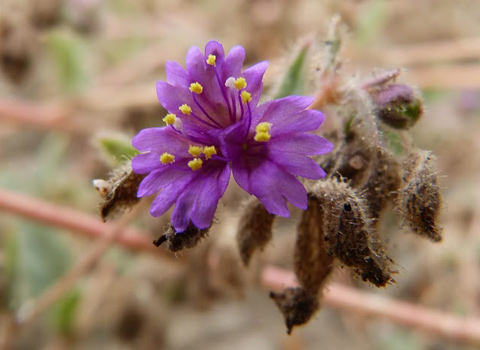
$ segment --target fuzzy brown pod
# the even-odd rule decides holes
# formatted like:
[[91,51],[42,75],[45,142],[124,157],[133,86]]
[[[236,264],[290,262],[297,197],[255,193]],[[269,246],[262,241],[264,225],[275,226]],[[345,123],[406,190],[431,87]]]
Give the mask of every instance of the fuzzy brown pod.
[[246,204],[243,214],[241,218],[237,232],[237,243],[241,259],[245,266],[248,266],[251,258],[256,250],[262,250],[270,241],[272,237],[272,228],[275,215],[268,213],[262,203],[255,198],[251,198]]
[[389,266],[391,261],[385,255],[380,241],[377,240],[367,209],[367,204],[364,199],[359,197],[355,191],[345,183],[333,180],[319,182],[312,190],[311,196],[317,199],[324,217],[325,225],[325,240],[327,252],[332,254],[347,266],[352,267],[355,272],[361,276],[362,280],[371,282],[378,287],[384,286],[392,280],[391,272]]
[[168,250],[172,252],[177,252],[182,250],[186,248],[192,248],[196,246],[200,241],[208,235],[209,228],[205,229],[200,229],[191,223],[190,223],[186,230],[182,232],[177,232],[170,223],[165,233],[158,239],[153,242],[154,245],[158,247],[165,242]]
[[324,235],[325,229],[325,218],[321,210],[319,201],[315,198],[310,198],[307,210],[304,211],[300,222],[297,228],[297,236],[294,253],[294,271],[299,283],[304,289],[316,294],[325,283],[332,271],[334,256],[328,254],[325,245]]
[[404,220],[403,225],[408,227],[417,234],[425,237],[437,242],[442,240],[442,230],[438,224],[438,220],[442,203],[442,198],[440,192],[435,164],[436,157],[427,151],[422,151],[418,150],[407,156],[404,165],[404,173],[402,186],[395,202],[395,210],[401,214]]
[[362,189],[362,194],[368,204],[367,209],[370,213],[370,217],[374,220],[374,225],[380,217],[381,213],[385,208],[388,202],[394,199],[401,184],[401,168],[399,163],[394,157],[390,151],[378,148],[376,156],[376,159],[373,172],[368,180]]
[[308,291],[301,287],[286,288],[282,293],[277,293],[271,292],[270,296],[274,301],[284,317],[287,329],[287,334],[291,334],[293,327],[307,323],[319,308],[319,303],[317,295]]
[[132,207],[140,201],[137,195],[138,188],[145,175],[134,173],[131,167],[130,162],[113,171],[109,179],[105,180],[99,179],[93,180],[93,185],[103,200],[99,205],[100,209],[100,214],[103,221],[106,221]]

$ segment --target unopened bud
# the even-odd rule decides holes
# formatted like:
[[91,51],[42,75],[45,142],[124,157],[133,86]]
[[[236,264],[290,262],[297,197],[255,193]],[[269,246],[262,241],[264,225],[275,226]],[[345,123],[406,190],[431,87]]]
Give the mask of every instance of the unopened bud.
[[414,125],[419,120],[423,113],[423,104],[421,99],[416,94],[412,87],[404,84],[390,84],[374,90],[369,90],[371,96],[373,101],[376,106],[377,114],[378,118],[384,123],[393,128],[400,129],[408,129]]

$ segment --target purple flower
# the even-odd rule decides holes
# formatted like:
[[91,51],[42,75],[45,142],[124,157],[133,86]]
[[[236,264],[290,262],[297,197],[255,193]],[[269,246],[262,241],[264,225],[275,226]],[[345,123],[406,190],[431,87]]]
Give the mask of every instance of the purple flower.
[[257,106],[262,92],[262,79],[268,62],[262,62],[242,71],[245,54],[243,47],[235,46],[226,57],[222,45],[212,40],[206,45],[204,55],[196,46],[190,49],[186,57],[186,70],[176,62],[166,62],[167,82],[160,81],[157,85],[158,99],[168,112],[164,119],[167,126],[142,130],[132,141],[133,146],[143,153],[135,157],[132,162],[133,171],[140,174],[148,174],[140,185],[137,196],[142,197],[158,193],[150,211],[153,216],[160,216],[175,204],[171,220],[176,232],[183,232],[191,222],[200,229],[210,227],[219,200],[227,188],[231,170],[238,184],[247,192],[257,197],[271,214],[289,216],[287,201],[302,209],[307,209],[307,192],[296,176],[317,180],[325,176],[324,170],[308,156],[327,153],[332,149],[332,145],[321,137],[307,132],[316,130],[323,122],[322,112],[306,109],[312,102],[313,98],[293,96],[267,102]]

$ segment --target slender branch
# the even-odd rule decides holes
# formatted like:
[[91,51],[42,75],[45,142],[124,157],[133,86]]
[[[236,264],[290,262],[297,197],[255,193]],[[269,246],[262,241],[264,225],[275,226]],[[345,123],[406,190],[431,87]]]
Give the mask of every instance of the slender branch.
[[[0,188],[0,209],[17,215],[50,225],[70,230],[83,237],[96,239],[106,236],[114,226],[109,223],[102,223],[100,219],[63,206],[56,205],[43,200],[37,199]],[[130,228],[124,228],[114,241],[114,243],[121,245],[126,249],[132,251],[139,251],[151,253],[169,259],[174,259],[163,250],[155,248],[150,240],[146,238],[148,234],[141,230]]]
[[[447,313],[430,309],[406,302],[399,301],[386,297],[360,291],[337,284],[330,284],[324,293],[322,303],[346,313],[355,313],[386,318],[392,322],[454,340],[480,344],[480,319],[471,317],[457,317]],[[145,239],[146,235],[142,230],[125,229],[118,233],[117,237],[110,238],[123,224],[123,220],[116,225],[104,224],[98,220],[88,215],[43,201],[0,189],[0,209],[20,216],[55,226],[71,230],[84,237],[97,238],[110,243],[114,242],[129,250],[152,253],[168,257],[172,257],[161,250],[154,248],[150,240]],[[276,290],[297,284],[293,272],[266,265],[261,272],[261,283],[266,288]],[[86,264],[85,260],[82,264]]]
[[[323,294],[322,302],[326,305],[344,312],[361,314],[372,316],[383,317],[398,324],[430,333],[434,335],[459,341],[480,344],[480,319],[472,317],[458,317],[445,312],[428,309],[424,307],[410,303],[396,300],[383,296],[363,292],[338,284],[329,284]],[[264,287],[277,290],[296,285],[294,273],[270,266],[262,271],[261,280]]]

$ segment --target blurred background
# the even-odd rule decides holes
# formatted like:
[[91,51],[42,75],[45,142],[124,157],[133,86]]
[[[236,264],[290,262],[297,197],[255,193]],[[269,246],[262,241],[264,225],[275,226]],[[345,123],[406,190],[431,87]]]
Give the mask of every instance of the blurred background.
[[[265,78],[265,89],[271,87],[296,44],[307,38],[324,38],[332,15],[339,14],[349,31],[342,53],[345,75],[362,76],[383,68],[405,68],[400,81],[411,83],[423,91],[427,114],[412,130],[417,147],[434,151],[438,158],[439,174],[446,206],[443,211],[444,240],[437,245],[398,229],[398,218],[389,213],[386,234],[389,250],[399,272],[395,284],[381,290],[365,285],[345,269],[338,269],[332,280],[373,293],[384,295],[458,315],[480,316],[480,142],[480,3],[476,0],[343,0],[230,0],[178,1],[144,0],[0,0],[0,195],[21,194],[25,202],[15,204],[44,207],[36,198],[98,218],[98,197],[91,180],[106,177],[117,162],[99,149],[103,134],[129,138],[145,127],[159,125],[165,112],[156,99],[155,82],[163,78],[166,59],[182,62],[192,44],[202,48],[211,38],[222,42],[227,50],[238,43],[247,49],[246,66],[265,59],[271,62]],[[477,347],[399,326],[387,320],[337,311],[326,304],[311,322],[287,337],[282,317],[264,289],[250,286],[258,276],[245,270],[237,260],[234,235],[244,195],[233,186],[219,206],[218,221],[207,240],[193,250],[175,256],[141,248],[136,250],[94,241],[59,224],[38,223],[29,212],[15,209],[0,209],[0,336],[4,349],[227,349],[349,349],[420,350],[473,349]],[[255,264],[267,262],[290,268],[294,239],[294,220],[277,220],[274,241]],[[36,301],[88,256],[93,257],[74,280],[73,287],[52,296],[51,307],[36,315]],[[169,218],[152,219],[146,205],[133,220],[137,235],[147,243],[158,237]],[[206,262],[212,250],[224,267],[210,272]],[[17,327],[15,319],[29,320]]]

